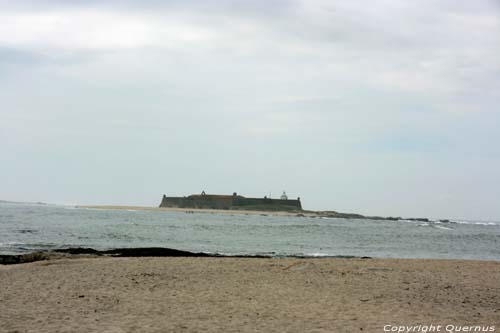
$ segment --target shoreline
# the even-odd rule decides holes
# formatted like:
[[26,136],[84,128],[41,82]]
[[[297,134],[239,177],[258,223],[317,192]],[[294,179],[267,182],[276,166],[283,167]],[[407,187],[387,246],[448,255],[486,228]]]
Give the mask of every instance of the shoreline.
[[97,250],[93,248],[83,247],[70,247],[68,248],[58,248],[49,250],[15,254],[0,254],[0,266],[24,264],[42,261],[64,259],[93,258],[170,258],[174,257],[193,258],[262,259],[277,259],[316,260],[326,259],[359,260],[407,260],[452,261],[489,262],[500,264],[500,260],[496,259],[474,259],[452,258],[390,258],[353,255],[297,255],[263,254],[230,254],[199,252],[194,252],[162,247],[141,247],[119,248],[113,248],[105,250]]
[[62,259],[72,259],[84,257],[88,258],[111,257],[125,257],[129,258],[138,257],[146,258],[157,257],[183,257],[212,258],[232,258],[287,259],[372,259],[372,257],[366,256],[335,255],[327,256],[275,255],[230,255],[215,253],[193,252],[169,248],[159,247],[118,248],[106,250],[98,250],[91,248],[84,248],[78,247],[76,248],[63,248],[46,251],[35,251],[30,253],[18,254],[0,254],[0,265],[8,265],[23,264],[40,261]]
[[76,332],[288,332],[383,332],[385,325],[441,325],[493,327],[492,333],[499,330],[500,321],[500,263],[485,261],[417,259],[362,259],[228,258],[171,257],[165,258],[82,257],[70,259],[64,258],[17,265],[0,266],[0,278],[3,286],[0,290],[0,332],[47,332],[66,331]]

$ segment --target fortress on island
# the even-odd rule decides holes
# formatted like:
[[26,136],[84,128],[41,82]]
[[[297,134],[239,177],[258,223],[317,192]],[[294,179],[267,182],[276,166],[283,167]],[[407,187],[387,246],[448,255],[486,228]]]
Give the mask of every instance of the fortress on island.
[[273,199],[265,197],[261,198],[247,198],[236,193],[236,192],[231,195],[221,195],[207,194],[203,191],[201,194],[197,194],[181,197],[168,197],[164,194],[161,202],[160,207],[190,208],[209,209],[242,210],[282,211],[301,211],[302,209],[300,197],[295,200],[290,200],[284,191],[280,199]]

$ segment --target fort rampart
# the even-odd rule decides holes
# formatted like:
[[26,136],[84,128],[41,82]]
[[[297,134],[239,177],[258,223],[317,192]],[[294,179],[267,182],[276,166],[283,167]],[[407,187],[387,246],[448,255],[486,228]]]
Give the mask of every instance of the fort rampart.
[[247,198],[236,194],[230,195],[215,195],[202,193],[201,195],[192,195],[185,197],[168,197],[164,195],[161,202],[160,207],[194,208],[207,209],[231,209],[266,210],[279,211],[302,210],[300,199],[292,200],[286,199],[256,198]]

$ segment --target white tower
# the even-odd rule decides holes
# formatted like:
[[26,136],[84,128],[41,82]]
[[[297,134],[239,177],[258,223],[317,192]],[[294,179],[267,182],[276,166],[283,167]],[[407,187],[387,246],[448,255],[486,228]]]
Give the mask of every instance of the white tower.
[[287,196],[285,191],[284,190],[280,198],[282,200],[288,200],[288,196]]

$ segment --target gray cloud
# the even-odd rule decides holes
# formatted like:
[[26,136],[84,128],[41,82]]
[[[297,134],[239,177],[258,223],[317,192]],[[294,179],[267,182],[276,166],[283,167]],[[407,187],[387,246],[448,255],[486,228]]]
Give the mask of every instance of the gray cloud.
[[498,2],[440,1],[380,1],[369,3],[353,1],[143,1],[0,1],[0,137],[6,144],[6,152],[0,159],[1,197],[21,200],[66,202],[154,204],[161,193],[184,194],[201,191],[261,195],[286,189],[292,196],[300,195],[309,209],[331,209],[383,215],[427,215],[441,217],[500,218],[500,212],[490,199],[498,197],[500,157],[497,132],[500,77],[498,32],[500,28],[500,15]]

